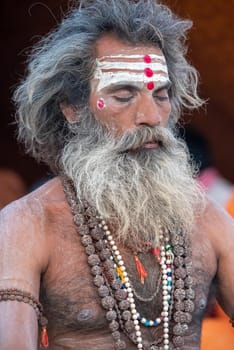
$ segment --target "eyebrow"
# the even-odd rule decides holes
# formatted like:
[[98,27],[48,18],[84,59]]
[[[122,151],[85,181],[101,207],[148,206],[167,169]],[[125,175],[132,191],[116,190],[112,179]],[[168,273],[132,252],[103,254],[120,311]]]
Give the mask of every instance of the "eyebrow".
[[[140,91],[141,89],[141,87],[139,87],[139,84],[137,84],[126,82],[127,83],[122,82],[118,84],[109,85],[111,86],[107,87],[107,92],[109,93],[113,93],[119,90],[121,90],[123,89],[131,91],[134,90]],[[141,82],[140,84],[142,84]]]
[[[108,93],[113,93],[119,90],[125,90],[134,91],[132,90],[140,91],[142,88],[142,84],[146,85],[144,83],[140,83],[141,85],[141,87],[139,87],[139,84],[129,83],[130,82],[126,83],[121,82],[120,84],[114,84],[106,88]],[[166,81],[168,82],[162,84],[154,89],[153,92],[157,92],[162,90],[164,89],[168,90],[171,88],[172,84],[170,80]]]
[[169,79],[167,82],[155,88],[157,89],[154,89],[154,93],[156,90],[156,92],[162,90],[167,89],[165,90],[170,90],[170,89],[172,85],[172,83]]

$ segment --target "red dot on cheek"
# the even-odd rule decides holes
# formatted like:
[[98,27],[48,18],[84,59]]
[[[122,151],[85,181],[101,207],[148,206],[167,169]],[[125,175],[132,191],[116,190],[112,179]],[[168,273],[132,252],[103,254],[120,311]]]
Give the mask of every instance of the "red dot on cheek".
[[144,62],[147,63],[151,63],[152,61],[151,57],[149,55],[145,55],[144,58]]
[[105,107],[105,103],[103,99],[99,99],[97,102],[97,105],[98,109],[103,109]]
[[147,84],[147,89],[149,90],[153,90],[155,86],[154,82],[150,82],[148,83]]

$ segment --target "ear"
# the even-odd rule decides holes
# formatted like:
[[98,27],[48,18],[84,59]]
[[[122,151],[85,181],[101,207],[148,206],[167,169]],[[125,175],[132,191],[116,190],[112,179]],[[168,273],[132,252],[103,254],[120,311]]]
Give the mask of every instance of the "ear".
[[76,123],[77,119],[77,109],[72,105],[65,103],[67,102],[63,102],[59,104],[61,111],[65,117],[67,121],[71,124]]

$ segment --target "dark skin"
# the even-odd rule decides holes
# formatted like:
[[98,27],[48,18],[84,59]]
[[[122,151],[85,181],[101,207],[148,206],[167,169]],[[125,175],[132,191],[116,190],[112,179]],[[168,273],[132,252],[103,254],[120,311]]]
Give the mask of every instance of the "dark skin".
[[[114,345],[105,316],[105,312],[100,305],[100,301],[87,261],[87,257],[73,222],[72,216],[59,179],[54,179],[35,192],[8,207],[1,212],[1,247],[4,251],[0,256],[6,263],[1,265],[1,287],[17,287],[30,292],[38,297],[41,278],[41,299],[49,319],[50,350],[85,349],[113,349]],[[193,319],[186,337],[183,349],[199,349],[200,329],[206,306],[212,290],[218,288],[221,300],[230,316],[234,312],[233,297],[233,278],[231,274],[233,257],[230,252],[233,247],[233,223],[231,219],[209,202],[203,217],[198,220],[192,235],[192,243],[196,298]],[[0,341],[1,349],[7,350],[20,349],[37,349],[37,322],[34,311],[29,305],[17,302],[0,302],[0,326],[1,334]],[[145,282],[145,291],[140,283],[137,274],[132,252],[125,248],[119,247],[124,259],[135,288],[138,294],[147,297],[153,293],[157,284],[158,270],[152,256],[146,255],[140,256],[151,278]],[[161,299],[159,295],[152,303],[137,303],[139,311],[150,318],[154,318],[161,313]],[[148,328],[143,330],[143,339],[151,341],[161,336],[161,329]],[[136,347],[126,338],[128,350]],[[26,218],[22,220],[24,212],[28,212]]]

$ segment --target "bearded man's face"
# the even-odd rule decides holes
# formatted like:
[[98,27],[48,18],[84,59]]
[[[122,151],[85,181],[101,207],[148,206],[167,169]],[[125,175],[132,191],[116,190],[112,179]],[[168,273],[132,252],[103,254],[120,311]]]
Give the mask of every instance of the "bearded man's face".
[[74,132],[74,137],[65,147],[62,159],[64,171],[73,180],[79,199],[84,199],[97,209],[100,215],[111,222],[115,230],[116,238],[129,245],[136,245],[143,240],[158,244],[159,239],[159,222],[170,231],[178,229],[190,230],[194,222],[194,217],[197,207],[203,196],[194,178],[194,170],[190,163],[187,149],[183,141],[177,139],[168,125],[171,108],[169,93],[170,83],[165,59],[160,49],[146,46],[134,46],[121,42],[113,36],[107,35],[97,41],[96,49],[97,57],[97,67],[91,85],[91,93],[88,107],[74,115],[75,124],[70,125]]

